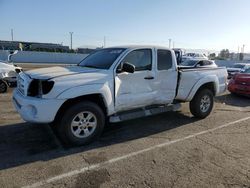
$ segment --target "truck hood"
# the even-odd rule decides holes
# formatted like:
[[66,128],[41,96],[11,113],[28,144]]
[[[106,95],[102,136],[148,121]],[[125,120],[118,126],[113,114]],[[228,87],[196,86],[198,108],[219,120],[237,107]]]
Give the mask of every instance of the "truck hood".
[[27,71],[23,74],[27,75],[30,79],[50,80],[54,81],[54,85],[52,89],[49,93],[44,96],[46,98],[55,98],[61,93],[70,88],[86,85],[105,84],[109,78],[110,74],[109,75],[109,70],[99,69],[90,68],[78,66],[69,66],[67,67],[55,67],[45,68],[28,71]]
[[37,69],[28,71],[26,71],[26,73],[30,78],[35,79],[46,79],[44,80],[51,79],[56,79],[56,78],[76,75],[84,73],[94,73],[102,71],[100,69],[86,68],[88,67],[74,66],[62,67],[56,66],[58,67],[53,67]]

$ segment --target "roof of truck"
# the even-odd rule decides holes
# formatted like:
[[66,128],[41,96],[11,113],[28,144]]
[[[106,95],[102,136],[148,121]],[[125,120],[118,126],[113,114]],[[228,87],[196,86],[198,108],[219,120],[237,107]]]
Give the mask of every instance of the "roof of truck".
[[121,45],[123,46],[119,46],[107,47],[110,48],[124,48],[128,49],[141,48],[160,48],[167,49],[171,50],[172,49],[163,46],[153,45]]

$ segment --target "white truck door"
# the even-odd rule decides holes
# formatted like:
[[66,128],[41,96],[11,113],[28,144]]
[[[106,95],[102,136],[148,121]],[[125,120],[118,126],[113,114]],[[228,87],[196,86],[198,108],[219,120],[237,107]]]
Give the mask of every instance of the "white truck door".
[[154,97],[154,91],[152,88],[152,81],[154,78],[152,68],[152,60],[153,62],[152,53],[152,49],[141,49],[132,51],[126,55],[126,57],[122,60],[121,65],[126,62],[135,65],[135,72],[133,73],[121,72],[123,73],[116,73],[115,80],[115,107],[116,111],[127,110],[148,105],[152,104]]
[[174,100],[176,92],[178,74],[177,69],[174,63],[176,60],[174,59],[175,57],[170,50],[164,49],[157,49],[157,65],[154,84],[154,88],[153,89],[157,91],[157,95],[155,95],[155,102],[159,104],[166,104],[170,103]]

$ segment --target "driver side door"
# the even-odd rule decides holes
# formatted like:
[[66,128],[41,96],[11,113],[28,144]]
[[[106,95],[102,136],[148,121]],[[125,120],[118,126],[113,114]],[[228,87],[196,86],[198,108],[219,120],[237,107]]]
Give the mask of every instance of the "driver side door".
[[115,107],[116,111],[128,110],[145,106],[152,104],[154,100],[154,92],[152,88],[152,84],[154,77],[152,66],[153,62],[152,53],[152,49],[141,49],[137,50],[134,50],[127,54],[125,58],[122,60],[121,65],[126,62],[131,64],[135,66],[135,73],[120,72],[122,73],[116,73],[115,80]]

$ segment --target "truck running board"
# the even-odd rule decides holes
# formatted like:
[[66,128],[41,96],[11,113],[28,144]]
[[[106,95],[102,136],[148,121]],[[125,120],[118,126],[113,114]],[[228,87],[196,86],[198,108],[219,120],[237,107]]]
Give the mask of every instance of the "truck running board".
[[176,111],[180,109],[181,108],[181,104],[179,103],[175,104],[173,104],[165,106],[152,107],[144,108],[142,110],[142,108],[135,110],[124,112],[113,115],[109,117],[109,122],[113,122],[112,123],[124,121],[138,118],[143,117],[154,115],[170,111]]

